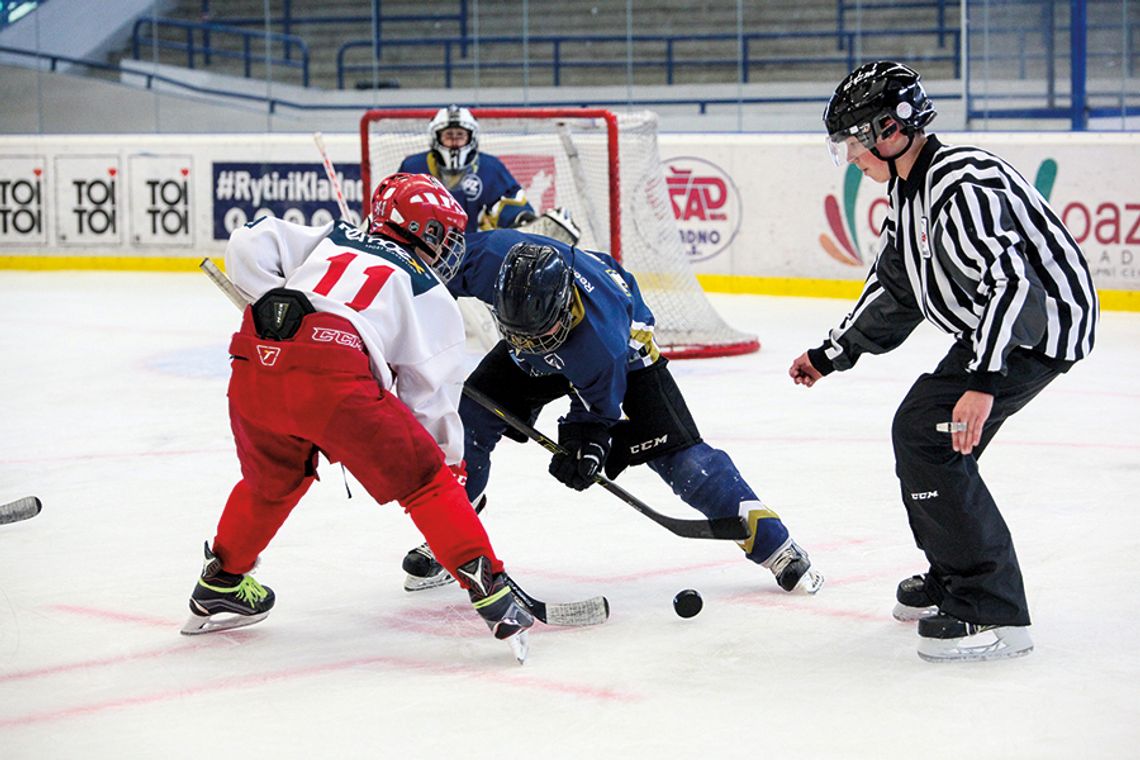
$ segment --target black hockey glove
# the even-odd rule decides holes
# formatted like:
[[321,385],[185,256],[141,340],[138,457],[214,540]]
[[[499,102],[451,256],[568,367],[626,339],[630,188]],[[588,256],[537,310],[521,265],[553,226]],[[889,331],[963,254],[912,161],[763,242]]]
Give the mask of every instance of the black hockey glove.
[[608,426],[600,423],[559,423],[559,444],[566,452],[553,455],[548,471],[557,479],[566,485],[576,490],[583,490],[593,483],[596,476],[602,469],[610,449],[610,439]]

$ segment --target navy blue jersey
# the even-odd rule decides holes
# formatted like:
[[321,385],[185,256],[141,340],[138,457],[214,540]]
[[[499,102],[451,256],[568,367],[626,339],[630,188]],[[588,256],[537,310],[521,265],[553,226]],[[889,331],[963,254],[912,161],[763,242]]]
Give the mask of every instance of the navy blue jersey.
[[494,230],[468,235],[468,250],[458,273],[447,285],[453,295],[474,297],[488,304],[493,303],[495,283],[501,265],[511,247],[520,242],[540,242],[560,250],[572,264],[575,278],[574,325],[566,342],[555,351],[544,354],[522,353],[512,349],[512,356],[518,365],[534,375],[558,374],[567,378],[576,390],[567,419],[571,422],[603,422],[611,425],[621,418],[621,404],[626,391],[626,377],[629,372],[652,365],[660,356],[653,338],[654,316],[643,300],[635,278],[608,254],[571,247],[557,240],[511,230]]
[[515,220],[521,212],[535,213],[518,182],[506,167],[497,157],[483,153],[479,153],[472,169],[459,177],[454,184],[441,173],[433,154],[429,151],[406,157],[399,167],[399,172],[430,174],[441,181],[464,208],[468,215],[466,232],[470,233],[480,229],[509,228],[515,226]]

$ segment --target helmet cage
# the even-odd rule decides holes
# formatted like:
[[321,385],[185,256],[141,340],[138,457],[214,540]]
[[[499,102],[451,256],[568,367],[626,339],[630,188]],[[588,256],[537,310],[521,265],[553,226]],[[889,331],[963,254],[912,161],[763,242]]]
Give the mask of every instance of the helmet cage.
[[[553,352],[565,343],[573,326],[573,310],[574,292],[572,266],[552,246],[525,244],[514,245],[500,269],[492,311],[498,327],[504,338],[513,348],[523,353],[542,354]],[[542,294],[532,292],[539,269],[543,267],[542,260],[556,257],[561,263],[561,271],[551,277],[548,269],[545,284],[552,291],[549,306],[544,306]],[[523,255],[531,258],[536,264],[513,266]],[[518,296],[523,302],[515,301],[512,295]],[[506,294],[508,289],[514,292],[510,295]]]
[[[429,124],[430,150],[434,154],[442,172],[450,175],[463,174],[474,164],[478,149],[479,125],[469,109],[452,105],[437,112]],[[452,128],[459,128],[468,132],[468,140],[465,145],[453,148],[443,145],[442,136],[444,131]]]
[[372,212],[369,217],[369,231],[415,247],[427,265],[433,269],[446,284],[457,272],[465,255],[465,230],[467,219],[466,213],[439,181],[427,175],[395,174],[383,179],[374,192],[372,200]]

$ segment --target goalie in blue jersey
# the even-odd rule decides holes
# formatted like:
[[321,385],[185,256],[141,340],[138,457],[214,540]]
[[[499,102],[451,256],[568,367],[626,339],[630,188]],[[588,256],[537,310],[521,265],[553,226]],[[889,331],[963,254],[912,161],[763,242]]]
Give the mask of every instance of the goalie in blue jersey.
[[467,232],[519,226],[536,219],[535,210],[527,200],[524,190],[506,166],[497,157],[479,151],[479,125],[469,109],[453,105],[438,111],[429,124],[430,147],[428,151],[406,157],[399,168],[399,173],[429,174],[440,180],[464,208],[468,215]]
[[[743,516],[751,535],[740,543],[748,559],[769,569],[783,590],[814,595],[824,581],[777,514],[761,502],[727,454],[703,441],[684,399],[654,341],[654,316],[642,298],[636,279],[608,254],[584,250],[551,238],[513,230],[497,230],[468,236],[468,249],[457,270],[443,276],[452,295],[474,297],[490,305],[504,338],[485,356],[466,381],[516,417],[533,422],[545,404],[569,396],[569,410],[559,421],[558,442],[567,453],[554,455],[548,471],[563,484],[580,491],[590,486],[600,471],[613,478],[630,465],[648,464],[683,501],[710,519]],[[464,427],[468,496],[479,509],[484,505],[492,452],[503,435],[526,441],[501,418],[464,395],[459,410]],[[404,562],[408,591],[437,586],[452,580],[424,546],[410,551]]]

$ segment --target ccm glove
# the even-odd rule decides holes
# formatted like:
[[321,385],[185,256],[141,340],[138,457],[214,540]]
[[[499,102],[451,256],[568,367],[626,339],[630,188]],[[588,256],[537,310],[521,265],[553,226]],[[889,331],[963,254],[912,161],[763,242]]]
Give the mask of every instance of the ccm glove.
[[610,449],[609,427],[601,423],[560,423],[559,428],[559,443],[566,453],[554,454],[549,467],[549,472],[562,483],[576,490],[583,490],[593,483],[595,478],[602,469]]

